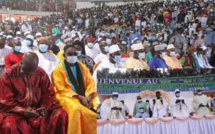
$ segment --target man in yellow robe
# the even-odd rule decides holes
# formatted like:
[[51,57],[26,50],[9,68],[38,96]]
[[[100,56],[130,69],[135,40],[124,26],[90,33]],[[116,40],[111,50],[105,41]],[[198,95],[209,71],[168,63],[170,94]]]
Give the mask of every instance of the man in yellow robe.
[[97,130],[97,115],[95,111],[97,107],[97,94],[95,88],[95,84],[94,80],[91,75],[89,69],[82,63],[78,61],[77,60],[77,56],[78,54],[76,48],[72,45],[66,45],[64,48],[64,52],[65,60],[57,66],[53,72],[52,73],[52,82],[56,93],[56,97],[59,101],[60,105],[67,111],[69,117],[68,122],[69,120],[68,127],[68,134],[96,134]]
[[175,48],[173,44],[169,44],[167,47],[167,53],[163,58],[165,61],[169,69],[170,68],[175,68],[179,69],[183,67],[182,66],[180,62],[176,57]]
[[149,71],[150,69],[150,68],[143,60],[143,59],[145,56],[144,48],[142,44],[143,43],[138,43],[131,46],[131,47],[134,52],[133,56],[132,56],[128,59],[125,61],[124,66],[127,68],[134,68],[145,69]]

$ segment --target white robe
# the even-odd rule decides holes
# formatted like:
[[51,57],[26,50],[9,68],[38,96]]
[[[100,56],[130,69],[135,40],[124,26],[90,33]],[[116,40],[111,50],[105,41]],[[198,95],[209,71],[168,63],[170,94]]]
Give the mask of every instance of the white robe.
[[93,45],[93,48],[91,50],[86,44],[85,49],[86,55],[90,57],[94,60],[95,58],[98,54],[95,49]]
[[40,53],[39,51],[34,52],[38,55],[39,59],[39,64],[38,66],[42,68],[48,75],[51,81],[51,74],[52,72],[55,68],[60,62],[57,56],[49,52],[44,53]]
[[[1,54],[0,61],[0,65],[5,65],[5,60],[4,60],[7,55],[13,51],[11,47],[7,46],[6,46],[2,49],[0,49],[0,56]],[[0,70],[0,77],[6,69],[5,67],[1,69]]]
[[101,61],[108,60],[109,58],[109,54],[106,54],[106,55],[102,53],[101,53],[95,57],[94,61],[95,63],[99,63]]
[[[189,116],[188,107],[186,104],[187,104],[184,98],[180,97],[176,98],[178,97],[175,97],[171,99],[170,105],[172,116],[177,117],[185,117]],[[176,100],[184,100],[185,104],[181,102],[180,102],[176,104]]]
[[[123,106],[123,105],[120,101],[116,100],[114,100],[111,98],[110,98],[106,100],[102,103],[101,108],[101,112],[100,114],[102,119],[108,119],[106,118],[113,119],[123,119],[125,118],[122,112],[122,109],[121,111],[119,110],[110,110],[114,107],[122,108]],[[118,112],[118,116],[117,114]]]
[[208,104],[210,108],[211,102],[210,104],[210,99],[205,95],[200,95],[202,96],[197,95],[195,96],[194,97],[192,103],[193,107],[196,109],[196,113],[198,116],[203,115],[211,115],[211,113],[210,113],[208,108],[206,107],[199,107],[200,104],[207,105]]
[[23,43],[22,44],[20,52],[25,53],[34,51],[38,49],[38,47],[33,45],[32,47],[29,46]]
[[97,70],[102,70],[104,68],[125,68],[123,63],[122,62],[118,62],[114,64],[109,61],[109,59],[102,61],[97,67],[95,71],[93,72],[93,76],[96,86],[97,84]]
[[27,24],[27,28],[25,24],[23,24],[21,28],[22,32],[25,32],[23,33],[28,32],[32,32],[32,28],[31,25]]
[[129,113],[129,108],[124,104],[122,104],[122,112],[124,117],[126,117],[126,113],[125,115],[126,112]]
[[154,106],[153,101],[150,101],[150,109],[151,109],[153,114],[152,117],[154,118],[167,116],[167,112],[168,104],[166,101],[166,100],[163,99],[163,106],[162,103],[161,104],[160,100],[156,99],[155,105]]

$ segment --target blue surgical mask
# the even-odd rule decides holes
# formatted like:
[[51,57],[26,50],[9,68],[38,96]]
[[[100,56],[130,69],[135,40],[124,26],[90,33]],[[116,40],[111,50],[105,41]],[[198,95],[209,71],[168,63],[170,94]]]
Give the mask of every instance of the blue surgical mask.
[[144,113],[144,109],[140,109],[140,113]]
[[141,101],[141,99],[138,99],[138,103],[142,102]]
[[199,54],[199,57],[202,57],[202,54]]
[[78,55],[76,56],[81,56],[81,51],[77,51]]
[[20,41],[20,37],[16,37],[18,41],[19,39]]
[[202,92],[198,92],[198,95],[202,95]]
[[116,55],[113,60],[116,62],[119,62],[121,59],[121,55],[117,56],[119,55]]
[[26,24],[29,24],[27,21]]
[[176,93],[176,97],[180,97],[180,93]]
[[31,45],[31,41],[27,40],[25,42],[27,46]]
[[3,35],[4,38],[6,38],[6,35]]
[[151,45],[149,42],[148,44],[149,48]]
[[138,57],[141,59],[145,58],[145,54],[146,53],[142,52],[140,53],[139,53]]
[[89,42],[88,44],[87,44],[89,48],[92,48],[94,44]]
[[47,52],[48,49],[48,45],[44,44],[40,44],[39,47],[40,51],[45,52]]
[[14,50],[18,52],[20,52],[21,48],[21,46],[15,46]]
[[66,62],[70,62],[68,63],[73,64],[77,62],[77,56],[68,56],[66,60],[68,61]]
[[194,52],[195,57],[197,54],[197,52]]
[[175,56],[175,51],[171,51],[170,54],[170,56]]
[[114,100],[117,100],[119,98],[117,97],[113,97]]
[[108,52],[109,50],[109,46],[105,46],[104,49],[105,52]]

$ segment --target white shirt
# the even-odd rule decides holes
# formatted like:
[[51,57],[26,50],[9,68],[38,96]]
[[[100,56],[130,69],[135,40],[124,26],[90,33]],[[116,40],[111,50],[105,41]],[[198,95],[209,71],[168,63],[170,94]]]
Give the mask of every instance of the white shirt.
[[100,54],[96,56],[94,62],[97,63],[101,61],[108,60],[109,58],[109,54],[106,54],[106,55],[102,53],[100,53]]
[[88,28],[89,26],[89,19],[86,19],[85,22],[85,27]]
[[32,47],[29,46],[25,44],[25,42],[23,40],[20,52],[25,53],[34,51],[38,49],[38,47],[33,45]]
[[44,53],[40,53],[39,51],[34,52],[38,55],[39,59],[39,64],[38,66],[42,68],[48,75],[51,81],[51,74],[52,72],[55,68],[60,62],[56,55],[53,54],[49,52]]
[[[189,113],[187,104],[184,98],[180,97],[175,97],[173,98],[172,99],[170,104],[171,112],[172,110],[172,115],[175,117],[185,117],[189,116]],[[180,101],[181,102],[176,103],[176,100],[184,100],[185,104]]]
[[[4,60],[7,55],[13,51],[11,47],[7,46],[3,47],[5,48],[0,49],[0,65],[5,65],[5,61]],[[5,66],[3,69],[0,69],[0,77],[6,69],[5,70]]]
[[98,55],[97,50],[96,52],[94,45],[92,49],[90,49],[86,44],[85,49],[86,55],[90,57],[94,60],[97,55]]
[[27,27],[24,23],[21,28],[22,32],[32,32],[32,28],[31,25],[27,24]]

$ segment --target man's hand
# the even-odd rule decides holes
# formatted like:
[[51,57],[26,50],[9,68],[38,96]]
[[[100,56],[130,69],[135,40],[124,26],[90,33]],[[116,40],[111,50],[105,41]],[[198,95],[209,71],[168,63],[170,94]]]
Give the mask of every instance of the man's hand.
[[24,116],[28,118],[32,118],[40,116],[38,115],[40,114],[36,113],[37,112],[30,107],[28,107],[24,112]]
[[175,104],[176,102],[176,104],[180,102],[180,100],[176,100]]
[[198,106],[200,107],[204,107],[204,105],[202,103]]
[[83,105],[88,108],[88,101],[86,97],[79,95],[79,97],[78,97],[82,104]]
[[46,108],[40,108],[36,110],[36,114],[37,113],[42,116],[44,117],[48,112]]
[[184,99],[182,101],[183,104],[185,104]]

